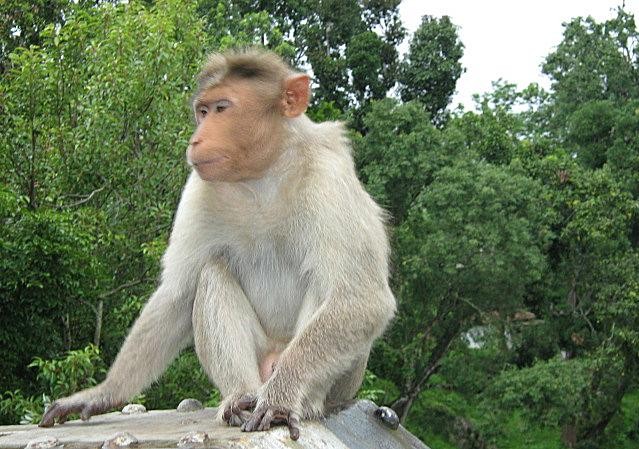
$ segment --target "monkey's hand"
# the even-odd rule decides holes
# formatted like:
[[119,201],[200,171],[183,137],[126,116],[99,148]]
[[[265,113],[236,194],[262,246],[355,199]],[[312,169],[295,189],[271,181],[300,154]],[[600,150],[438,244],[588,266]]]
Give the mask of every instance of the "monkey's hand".
[[231,395],[223,401],[219,408],[222,420],[230,426],[238,427],[244,424],[249,419],[257,401],[257,396],[252,393],[246,393],[244,394],[235,394]]
[[276,406],[258,405],[255,409],[249,420],[242,425],[241,430],[248,432],[269,430],[272,425],[283,424],[287,426],[289,430],[289,435],[292,440],[298,440],[300,433],[299,429],[300,421],[299,415],[286,408]]
[[110,395],[103,394],[98,386],[75,394],[69,397],[60,399],[55,401],[45,410],[45,414],[38,425],[41,427],[52,427],[54,423],[63,424],[67,419],[70,414],[79,413],[82,420],[88,420],[91,416],[103,413],[121,404],[111,399]]
[[264,385],[263,389],[255,405],[255,409],[249,419],[241,426],[241,430],[248,432],[269,430],[272,425],[282,424],[288,427],[291,440],[298,440],[300,433],[300,417],[298,413],[294,411],[292,406],[286,405],[281,395],[269,394],[277,391],[273,384],[273,377],[270,382]]

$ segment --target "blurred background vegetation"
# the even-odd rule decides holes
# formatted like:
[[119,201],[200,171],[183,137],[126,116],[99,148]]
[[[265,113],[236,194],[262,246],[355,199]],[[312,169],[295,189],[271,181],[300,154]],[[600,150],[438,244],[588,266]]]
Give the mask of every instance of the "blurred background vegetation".
[[[621,8],[605,23],[579,17],[565,24],[563,39],[546,59],[542,69],[553,81],[549,92],[534,84],[521,91],[506,82],[496,82],[492,91],[477,97],[475,110],[450,109],[464,47],[450,18],[425,16],[404,57],[397,50],[406,34],[398,15],[399,0],[201,0],[197,1],[5,0],[0,8],[0,423],[34,422],[47,401],[101,381],[143,303],[154,288],[180,190],[187,175],[184,154],[193,125],[187,103],[206,52],[240,45],[263,44],[314,76],[314,100],[309,115],[316,121],[339,119],[349,123],[359,175],[368,190],[392,214],[393,286],[399,301],[398,317],[373,350],[361,396],[395,407],[407,427],[434,449],[527,448],[639,448],[639,34],[633,17]],[[135,399],[152,408],[174,408],[183,397],[194,397],[215,406],[220,396],[209,384],[192,351],[186,351],[151,389]]]

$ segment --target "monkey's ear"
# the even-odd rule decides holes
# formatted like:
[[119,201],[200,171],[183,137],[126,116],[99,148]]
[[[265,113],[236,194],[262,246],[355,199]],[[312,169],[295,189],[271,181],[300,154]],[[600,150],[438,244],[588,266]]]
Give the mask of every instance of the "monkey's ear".
[[298,116],[304,113],[308,107],[310,92],[310,76],[303,74],[296,74],[286,79],[284,83],[284,89],[282,101],[283,113],[286,117],[293,118]]

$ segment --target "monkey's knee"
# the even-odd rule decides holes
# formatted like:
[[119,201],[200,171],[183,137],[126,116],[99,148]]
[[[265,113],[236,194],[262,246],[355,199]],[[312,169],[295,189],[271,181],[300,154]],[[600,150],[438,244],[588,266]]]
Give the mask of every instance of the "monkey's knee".
[[363,378],[368,359],[368,352],[356,360],[350,370],[338,377],[327,394],[325,403],[328,410],[352,399],[355,397],[362,383]]

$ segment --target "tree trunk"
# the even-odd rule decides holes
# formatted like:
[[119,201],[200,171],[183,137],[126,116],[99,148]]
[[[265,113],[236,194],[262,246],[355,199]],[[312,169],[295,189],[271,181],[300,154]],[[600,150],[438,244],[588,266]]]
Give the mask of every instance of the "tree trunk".
[[99,300],[98,305],[96,311],[96,320],[94,338],[93,342],[96,347],[100,346],[101,335],[101,331],[103,319],[103,300]]

